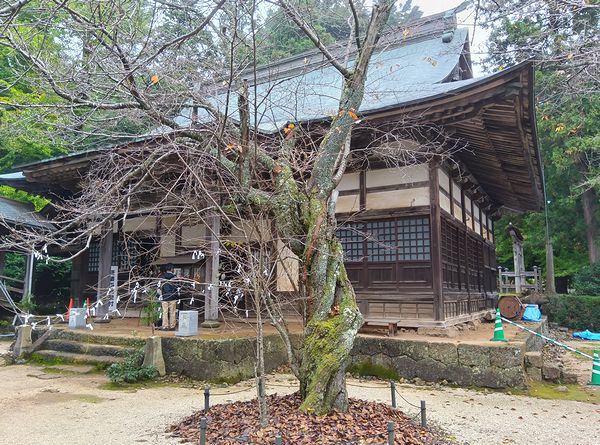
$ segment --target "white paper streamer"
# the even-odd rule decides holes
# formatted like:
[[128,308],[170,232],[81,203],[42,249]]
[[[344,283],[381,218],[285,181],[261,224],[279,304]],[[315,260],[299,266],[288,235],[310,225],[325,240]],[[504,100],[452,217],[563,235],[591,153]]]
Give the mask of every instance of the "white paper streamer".
[[61,314],[56,314],[57,317],[60,318],[61,321],[64,322],[64,316]]
[[92,324],[86,324],[86,328],[91,330],[95,330],[94,329]]

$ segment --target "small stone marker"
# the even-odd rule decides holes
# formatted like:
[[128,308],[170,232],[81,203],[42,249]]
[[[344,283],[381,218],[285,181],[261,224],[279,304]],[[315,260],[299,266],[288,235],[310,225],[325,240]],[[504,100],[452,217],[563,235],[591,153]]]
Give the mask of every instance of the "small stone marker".
[[16,328],[17,333],[16,338],[15,344],[13,350],[14,356],[19,357],[31,351],[32,343],[32,325],[21,325]]
[[86,308],[71,308],[70,312],[69,321],[69,329],[86,329]]
[[194,336],[198,335],[198,311],[191,310],[189,311],[179,311],[179,323],[178,330],[175,335],[178,336]]
[[160,336],[153,336],[148,338],[147,339],[145,345],[143,366],[153,366],[157,369],[159,376],[164,376],[166,373],[165,364],[162,352],[162,340]]

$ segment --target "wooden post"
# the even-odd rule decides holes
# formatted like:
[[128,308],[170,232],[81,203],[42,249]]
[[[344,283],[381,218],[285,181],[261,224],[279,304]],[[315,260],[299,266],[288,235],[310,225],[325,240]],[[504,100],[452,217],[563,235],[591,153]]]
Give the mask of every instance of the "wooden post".
[[218,317],[219,287],[219,256],[220,218],[217,214],[210,217],[208,231],[210,242],[210,255],[207,259],[206,266],[206,276],[207,280],[210,284],[210,289],[207,288],[205,296],[204,321],[201,325],[202,327],[213,328],[219,327]]
[[442,268],[441,245],[441,217],[439,199],[439,181],[438,177],[440,162],[434,159],[429,165],[430,212],[431,224],[430,223],[431,233],[431,254],[432,276],[434,303],[434,317],[436,321],[442,321],[445,319],[444,310],[443,284]]
[[[97,317],[107,315],[110,299],[106,298],[111,279],[113,235],[112,224],[108,224],[103,229],[100,241],[99,252],[98,282],[97,289],[97,301],[103,298],[103,305],[97,307],[96,312]],[[80,294],[77,299],[84,298]]]
[[2,251],[0,251],[0,275],[4,275],[5,267],[5,262],[6,252]]
[[26,257],[26,262],[25,277],[24,282],[23,297],[25,297],[32,294],[33,290],[33,279],[34,263],[34,259],[33,254],[28,254]]
[[70,288],[70,294],[72,297],[80,295],[81,291],[81,279],[83,263],[82,259],[82,255],[78,255],[71,260],[72,267],[71,265]]

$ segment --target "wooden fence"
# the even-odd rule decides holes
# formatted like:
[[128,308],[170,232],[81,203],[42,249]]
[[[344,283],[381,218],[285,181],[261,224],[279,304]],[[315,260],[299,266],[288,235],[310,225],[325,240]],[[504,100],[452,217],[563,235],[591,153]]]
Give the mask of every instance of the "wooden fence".
[[498,288],[500,293],[520,293],[529,290],[539,292],[543,292],[543,286],[541,272],[541,268],[534,266],[532,271],[525,271],[519,274],[499,266],[498,269],[498,277],[499,283]]

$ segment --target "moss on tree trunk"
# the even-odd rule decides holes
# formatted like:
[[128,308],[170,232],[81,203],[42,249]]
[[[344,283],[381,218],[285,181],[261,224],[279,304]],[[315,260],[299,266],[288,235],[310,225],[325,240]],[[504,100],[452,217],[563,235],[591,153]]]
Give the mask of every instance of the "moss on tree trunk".
[[355,294],[347,275],[343,260],[342,246],[335,236],[334,223],[326,216],[325,202],[314,199],[311,206],[313,212],[310,243],[305,254],[307,269],[306,279],[307,287],[310,291],[309,299],[311,316],[306,325],[299,379],[303,401],[301,410],[318,414],[325,414],[333,408],[343,411],[347,411],[348,405],[345,377],[345,371],[356,334],[361,326],[363,319],[356,303]]

